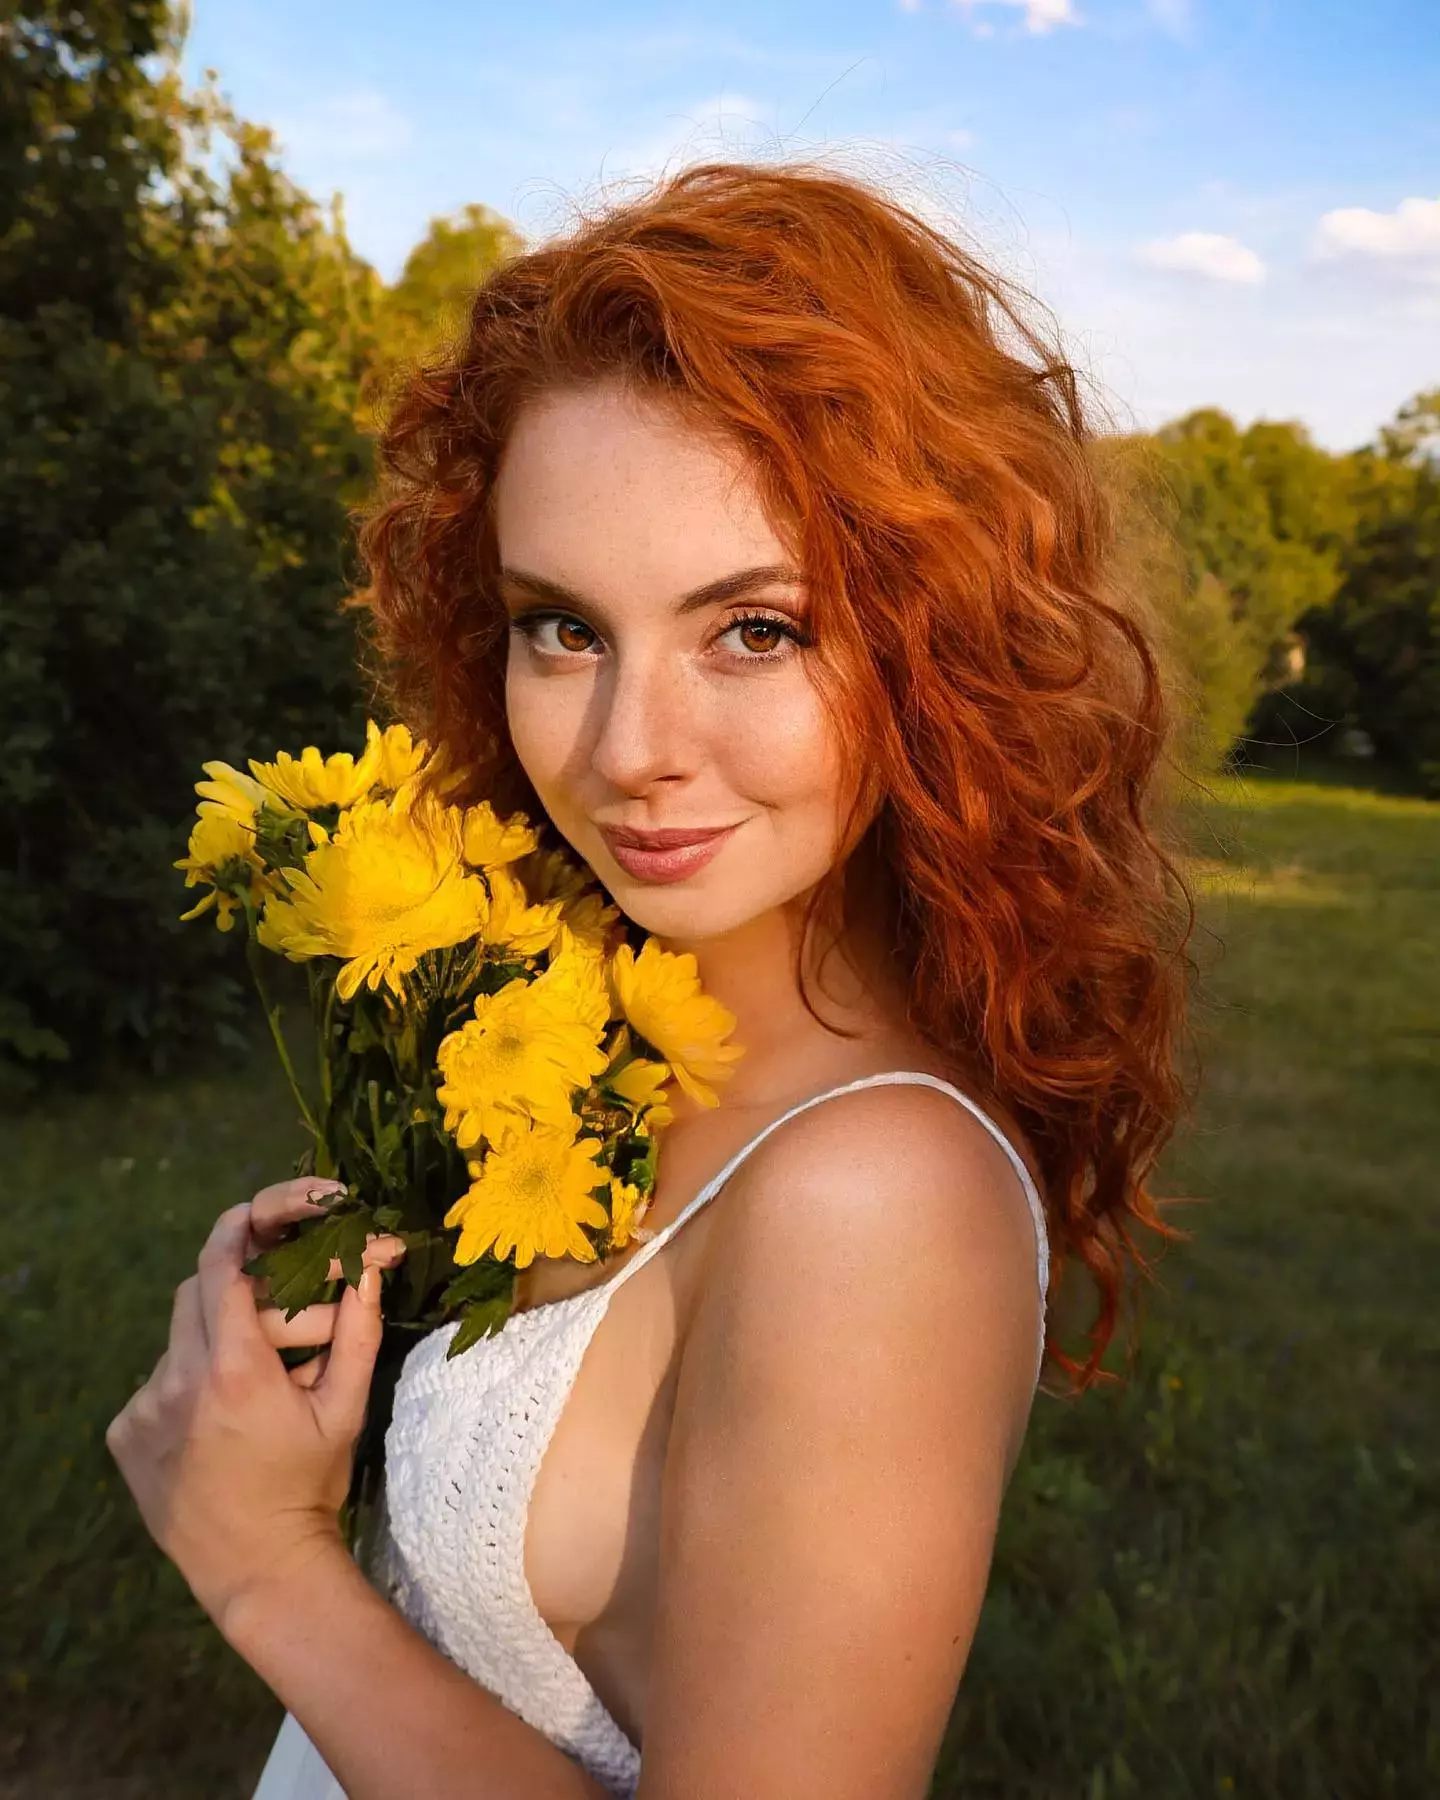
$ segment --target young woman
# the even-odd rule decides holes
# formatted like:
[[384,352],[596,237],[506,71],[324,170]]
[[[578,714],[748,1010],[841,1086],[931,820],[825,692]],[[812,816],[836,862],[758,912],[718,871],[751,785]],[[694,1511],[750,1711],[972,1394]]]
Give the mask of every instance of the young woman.
[[[534,1264],[503,1332],[448,1364],[441,1330],[410,1354],[387,1443],[387,1520],[374,1567],[358,1569],[335,1529],[379,1330],[378,1272],[287,1329],[257,1303],[241,1262],[303,1212],[314,1181],[282,1182],[223,1215],[176,1298],[169,1350],[108,1437],[149,1526],[225,1635],[289,1708],[259,1793],[266,1800],[660,1796],[909,1800],[924,1794],[982,1606],[1001,1501],[1021,1447],[1045,1349],[1050,1262],[1082,1261],[1101,1296],[1087,1363],[1054,1357],[1086,1386],[1111,1336],[1138,1220],[1168,1234],[1145,1184],[1184,1098],[1176,1067],[1190,908],[1148,818],[1168,728],[1154,653],[1112,578],[1112,525],[1070,372],[966,253],[864,185],[813,167],[716,164],[694,168],[487,277],[453,359],[414,378],[383,441],[390,483],[364,529],[372,610],[398,708],[482,794],[549,820],[636,926],[695,956],[705,988],[733,1011],[744,1052],[713,1111],[677,1097],[645,1243],[606,1265]],[[328,1342],[304,1376],[285,1371],[276,1343]]]

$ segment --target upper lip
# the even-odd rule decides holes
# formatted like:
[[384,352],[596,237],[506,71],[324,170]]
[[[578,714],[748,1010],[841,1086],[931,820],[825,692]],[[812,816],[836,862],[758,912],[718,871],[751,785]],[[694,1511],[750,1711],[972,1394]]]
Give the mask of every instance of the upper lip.
[[641,830],[613,825],[600,825],[601,833],[613,843],[626,847],[648,850],[658,850],[696,844],[734,827],[727,825],[712,827],[676,828],[653,830]]

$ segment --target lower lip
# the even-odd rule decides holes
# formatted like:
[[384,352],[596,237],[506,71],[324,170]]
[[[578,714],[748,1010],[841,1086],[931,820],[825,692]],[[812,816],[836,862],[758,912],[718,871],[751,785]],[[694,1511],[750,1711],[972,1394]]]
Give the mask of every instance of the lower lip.
[[636,879],[654,883],[668,883],[683,880],[707,864],[730,837],[736,828],[732,827],[692,844],[674,846],[664,849],[643,849],[606,840],[610,853],[619,866]]

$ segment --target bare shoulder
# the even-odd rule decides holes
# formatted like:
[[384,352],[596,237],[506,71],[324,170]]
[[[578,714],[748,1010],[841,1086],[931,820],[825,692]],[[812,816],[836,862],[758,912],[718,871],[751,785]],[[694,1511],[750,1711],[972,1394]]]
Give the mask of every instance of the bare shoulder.
[[1028,1200],[1011,1159],[984,1124],[947,1093],[915,1082],[880,1085],[834,1096],[783,1123],[753,1151],[725,1188],[712,1229],[705,1287],[718,1289],[717,1303],[767,1305],[784,1298],[793,1316],[812,1316],[820,1329],[828,1313],[862,1304],[872,1318],[889,1304],[919,1329],[928,1309],[965,1306],[973,1324],[988,1319],[1025,1370],[1020,1401],[1028,1412],[1038,1320],[1038,1245]]
[[787,1121],[760,1144],[722,1190],[684,1340],[663,1486],[656,1638],[641,1794],[787,1796],[824,1793],[829,1800],[906,1800],[923,1795],[983,1601],[1003,1493],[1032,1399],[1039,1306],[1033,1226],[1015,1169],[984,1127],[951,1097],[916,1083],[839,1094]]

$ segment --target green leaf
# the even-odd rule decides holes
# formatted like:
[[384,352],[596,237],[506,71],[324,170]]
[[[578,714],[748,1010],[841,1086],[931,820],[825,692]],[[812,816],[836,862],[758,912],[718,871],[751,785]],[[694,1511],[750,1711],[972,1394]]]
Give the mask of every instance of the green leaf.
[[440,1298],[440,1304],[448,1312],[474,1301],[487,1300],[502,1294],[509,1301],[513,1296],[516,1273],[514,1265],[486,1256],[462,1268],[449,1282]]
[[243,1267],[246,1274],[268,1279],[272,1303],[286,1310],[287,1321],[305,1307],[324,1299],[330,1286],[329,1267],[332,1259],[340,1259],[346,1282],[357,1286],[363,1269],[362,1254],[368,1232],[375,1228],[371,1208],[342,1200],[323,1217],[302,1224],[291,1239],[250,1259]]
[[363,1253],[368,1235],[375,1228],[373,1215],[368,1208],[362,1213],[348,1214],[339,1221],[335,1254],[340,1260],[344,1280],[352,1287],[358,1287],[363,1271]]
[[491,1299],[474,1302],[465,1308],[460,1317],[460,1324],[447,1350],[447,1360],[455,1358],[482,1338],[491,1337],[500,1331],[513,1310],[510,1296],[500,1296]]

